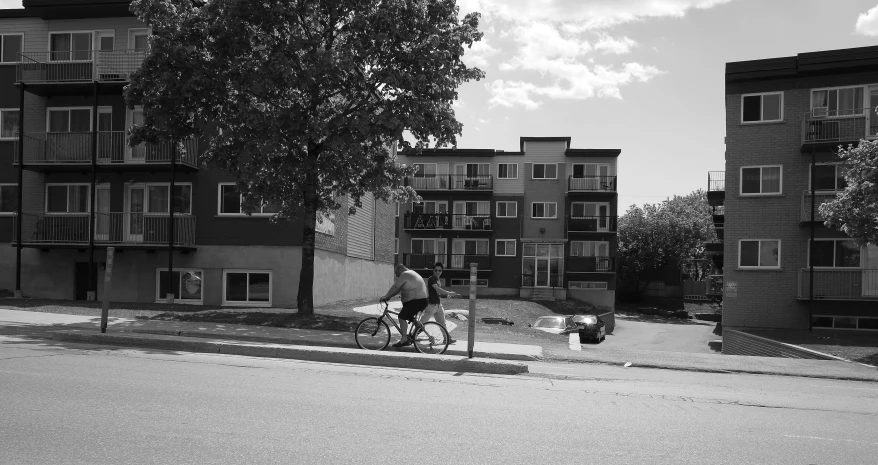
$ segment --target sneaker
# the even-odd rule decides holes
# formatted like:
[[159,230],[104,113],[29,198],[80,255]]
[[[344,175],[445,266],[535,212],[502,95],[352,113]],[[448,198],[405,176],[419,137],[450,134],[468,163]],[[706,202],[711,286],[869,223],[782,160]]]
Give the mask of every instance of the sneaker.
[[407,346],[412,345],[412,341],[410,340],[406,340],[408,341],[400,341],[392,345],[392,347],[399,348]]
[[457,340],[450,337],[449,336],[448,343],[450,344],[454,344],[459,341],[457,341]]

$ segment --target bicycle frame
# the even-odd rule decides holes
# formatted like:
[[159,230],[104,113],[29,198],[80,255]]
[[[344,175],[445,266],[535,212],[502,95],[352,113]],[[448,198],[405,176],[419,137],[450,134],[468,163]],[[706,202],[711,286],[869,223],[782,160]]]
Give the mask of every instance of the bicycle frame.
[[[402,334],[401,329],[397,323],[394,319],[389,317],[389,314],[397,315],[397,318],[400,313],[389,310],[389,304],[384,303],[385,308],[381,315],[378,318],[379,323],[378,327],[380,327],[380,322],[388,315],[388,319],[397,331],[398,333]],[[414,335],[416,331],[422,329],[423,327],[418,318],[422,312],[418,312],[413,320],[409,326],[407,334],[410,338]]]

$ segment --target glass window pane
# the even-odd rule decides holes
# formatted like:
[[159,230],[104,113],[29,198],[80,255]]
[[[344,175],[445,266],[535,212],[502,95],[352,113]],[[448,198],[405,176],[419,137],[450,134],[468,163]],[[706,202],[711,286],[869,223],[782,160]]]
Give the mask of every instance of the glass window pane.
[[824,90],[820,91],[816,91],[812,92],[812,108],[825,107],[828,105],[828,95],[827,91]]
[[835,317],[835,328],[840,328],[853,329],[857,328],[857,319],[849,317]]
[[19,60],[19,55],[22,51],[22,36],[18,35],[7,35],[2,37],[2,62],[15,62]]
[[175,185],[174,210],[175,213],[191,214],[191,185]]
[[148,208],[147,212],[152,213],[169,213],[169,196],[168,194],[169,186],[148,186]]
[[147,34],[135,34],[133,40],[134,38],[134,49],[139,50],[146,50],[148,46],[147,43]]
[[772,95],[767,95],[763,96],[763,111],[762,118],[764,121],[781,120],[781,94],[774,94]]
[[573,168],[573,177],[576,178],[583,178],[584,176],[584,165],[578,164],[580,165],[574,165]]
[[549,203],[548,206],[547,211],[548,209],[546,216],[552,218],[557,216],[557,214],[556,210],[557,204],[555,203]]
[[833,317],[812,317],[812,326],[815,327],[831,328],[833,325]]
[[[71,43],[71,35],[68,33],[62,33],[60,34],[51,34],[50,49],[53,52],[66,52],[70,51]],[[55,53],[53,55],[53,59],[58,60],[65,59],[69,59],[69,54]]]
[[226,291],[225,300],[229,302],[245,302],[247,299],[247,273],[226,273]]
[[0,137],[7,138],[18,137],[19,123],[19,110],[10,110],[8,111],[3,111],[0,115],[0,124],[2,124],[2,129],[0,129]]
[[533,178],[537,179],[544,178],[545,176],[545,165],[541,164],[534,164],[533,167]]
[[74,110],[70,110],[70,132],[89,132],[91,128],[91,111],[87,109],[76,109]]
[[742,241],[740,244],[740,266],[758,266],[759,245],[758,241]]
[[[166,298],[169,291],[167,286],[168,278],[168,270],[163,270],[159,272],[159,295],[157,296],[157,300],[161,300]],[[172,276],[172,284],[173,288],[172,290],[175,299],[179,299],[180,295],[179,291],[180,275],[180,271],[173,271]]]
[[834,249],[833,251],[834,241],[815,241],[813,247],[811,254],[814,267],[829,267],[833,266],[834,260]]
[[815,180],[814,190],[834,190],[836,186],[836,172],[835,165],[816,165],[814,174]]
[[840,240],[834,242],[836,246],[835,261],[835,266],[840,267],[860,267],[860,251],[854,240]]
[[514,179],[518,177],[517,169],[518,165],[519,164],[509,164],[509,177]]
[[69,132],[69,110],[49,110],[49,132]]
[[17,186],[3,185],[5,186],[0,186],[0,212],[8,213],[17,211],[18,197],[18,190]]
[[761,119],[761,103],[762,97],[758,95],[754,96],[748,96],[743,98],[743,122],[760,121]]
[[779,265],[779,246],[777,241],[761,241],[760,248],[760,252],[759,266],[774,267]]
[[556,178],[557,176],[557,165],[555,164],[550,164],[546,165],[546,177],[549,178]]
[[552,257],[559,257],[563,256],[563,245],[559,244],[554,244],[556,245],[551,245],[550,252]]
[[756,193],[760,193],[760,187],[761,183],[760,176],[760,168],[742,168],[742,184],[741,191],[743,194]]
[[221,213],[236,214],[241,213],[240,196],[236,190],[234,185],[222,185],[221,188],[222,195],[221,206]]
[[781,171],[780,167],[764,167],[762,170],[762,193],[781,193]]
[[267,202],[269,203],[264,204],[262,209],[262,213],[267,214],[273,214],[279,212],[281,208],[281,206],[272,202]]
[[270,275],[267,273],[249,273],[249,301],[254,302],[268,302],[270,293]]
[[523,244],[523,256],[530,257],[536,256],[535,255],[535,244],[529,243],[525,244]]
[[69,212],[83,213],[89,211],[88,207],[90,200],[88,193],[89,191],[89,186],[70,186],[69,191]]
[[47,212],[67,212],[67,186],[48,186],[47,191]]
[[91,52],[92,46],[91,33],[74,33],[72,36],[72,49],[74,50],[73,57],[74,60],[91,60]]
[[878,330],[878,318],[859,318],[858,327],[859,329],[863,329]]
[[183,300],[194,300],[198,301],[202,300],[202,273],[197,271],[184,271],[181,278],[180,289],[181,287],[180,298]]
[[547,244],[538,244],[537,247],[537,256],[542,257],[550,256],[549,255],[549,245]]

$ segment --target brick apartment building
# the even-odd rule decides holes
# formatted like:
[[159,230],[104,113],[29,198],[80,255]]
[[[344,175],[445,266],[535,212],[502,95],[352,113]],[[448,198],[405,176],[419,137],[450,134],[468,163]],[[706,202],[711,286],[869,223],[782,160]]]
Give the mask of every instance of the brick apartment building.
[[878,330],[878,246],[857,247],[843,232],[824,226],[817,208],[844,187],[843,166],[837,156],[838,145],[858,144],[861,139],[873,139],[878,133],[878,47],[861,48],[805,53],[790,57],[726,63],[726,171],[709,173],[709,197],[713,206],[721,206],[715,221],[724,225],[723,276],[725,283],[723,322],[724,328],[757,328]]
[[468,293],[470,263],[478,263],[478,294],[565,299],[570,297],[607,309],[614,308],[616,278],[617,160],[621,150],[572,149],[570,137],[521,137],[519,152],[488,149],[447,149],[425,150],[419,155],[400,153],[399,162],[416,165],[419,169],[416,175],[405,180],[424,198],[421,204],[400,205],[397,234],[399,261],[425,276],[429,275],[435,262],[443,262],[445,284],[464,295]]
[[[141,110],[126,108],[121,91],[144,58],[149,30],[129,12],[129,1],[95,0],[24,0],[25,8],[0,11],[0,246],[0,289],[20,289],[27,297],[77,299],[102,296],[106,247],[115,246],[112,300],[132,302],[160,302],[172,291],[177,302],[215,305],[295,307],[302,250],[302,221],[270,223],[272,208],[268,205],[252,216],[242,214],[233,178],[221,171],[199,164],[198,153],[206,147],[204,139],[184,141],[185,151],[175,152],[170,145],[125,146],[126,127],[141,121]],[[364,197],[362,210],[349,218],[346,207],[318,227],[314,288],[316,304],[382,295],[392,283],[394,206]],[[169,290],[167,276],[171,246],[174,260]]]

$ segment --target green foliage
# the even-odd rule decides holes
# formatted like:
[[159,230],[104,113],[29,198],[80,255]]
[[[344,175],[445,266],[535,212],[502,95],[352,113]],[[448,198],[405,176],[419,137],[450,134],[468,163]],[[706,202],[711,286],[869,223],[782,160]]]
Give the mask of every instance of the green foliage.
[[618,259],[620,263],[619,275],[620,287],[636,295],[641,292],[640,283],[648,280],[654,273],[671,268],[678,269],[692,260],[700,260],[706,258],[705,243],[717,241],[710,209],[704,191],[698,190],[686,196],[676,196],[657,204],[646,204],[641,208],[633,204],[619,220],[618,227]]
[[855,239],[860,246],[867,243],[878,244],[878,142],[861,140],[858,147],[849,146],[845,149],[840,150],[838,156],[844,162],[847,169],[844,176],[847,183],[846,189],[838,193],[835,200],[825,203],[819,207],[820,214],[825,218],[825,226],[835,227]]

